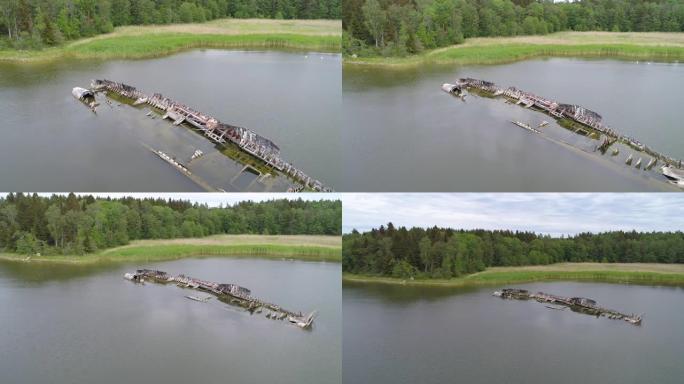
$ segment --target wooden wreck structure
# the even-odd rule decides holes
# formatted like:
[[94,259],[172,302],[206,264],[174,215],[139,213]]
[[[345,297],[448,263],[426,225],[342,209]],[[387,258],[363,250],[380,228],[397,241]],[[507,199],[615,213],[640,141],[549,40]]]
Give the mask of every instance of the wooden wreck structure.
[[595,300],[586,298],[576,297],[566,297],[558,296],[541,292],[532,293],[524,289],[517,289],[508,288],[496,291],[492,294],[503,299],[528,300],[534,300],[541,303],[552,304],[561,306],[561,308],[548,307],[554,309],[562,309],[566,307],[570,308],[572,311],[600,317],[604,317],[615,320],[622,320],[634,325],[641,325],[642,321],[642,315],[624,314],[614,310],[600,307]]
[[93,80],[91,86],[96,91],[110,92],[129,99],[133,100],[133,105],[147,104],[164,112],[163,118],[172,120],[174,125],[179,125],[185,122],[196,128],[205,136],[215,143],[222,145],[233,143],[242,150],[263,161],[269,166],[290,177],[300,183],[305,187],[315,191],[324,192],[332,192],[331,188],[327,187],[320,181],[309,176],[281,157],[280,148],[272,141],[246,128],[228,124],[221,122],[217,119],[164,96],[158,92],[149,96],[132,86],[104,79],[105,80]]
[[[316,313],[315,311],[305,315],[300,312],[294,312],[283,308],[275,304],[270,303],[251,296],[251,291],[248,289],[235,284],[227,283],[219,283],[198,279],[181,274],[176,276],[171,275],[163,271],[144,269],[140,269],[133,273],[128,273],[124,274],[124,278],[134,282],[141,283],[148,281],[164,284],[175,284],[184,288],[190,288],[213,294],[220,300],[224,302],[242,307],[252,313],[264,313],[267,318],[274,320],[285,320],[303,329],[308,329],[312,326]],[[188,297],[198,301],[205,301],[207,300],[193,297]]]
[[618,134],[607,126],[602,123],[602,116],[596,112],[575,104],[565,104],[521,90],[515,87],[502,88],[491,82],[483,80],[470,78],[461,78],[454,84],[444,84],[442,88],[449,93],[461,94],[467,89],[475,89],[496,96],[504,96],[515,101],[517,105],[522,105],[527,108],[535,107],[544,111],[550,115],[557,118],[568,118],[576,122],[601,132],[610,136],[618,136]]
[[[607,137],[597,148],[603,153],[614,143],[619,140],[636,150],[646,153],[653,157],[644,170],[651,170],[659,160],[666,164],[669,170],[682,168],[682,161],[657,152],[634,138],[621,134],[603,123],[603,117],[598,113],[579,105],[561,103],[514,87],[502,88],[491,82],[479,79],[469,78],[459,78],[455,84],[444,83],[441,88],[446,92],[463,98],[466,90],[474,90],[491,97],[503,96],[513,103],[528,108],[534,108],[542,111],[558,119],[566,118],[597,131]],[[673,178],[661,168],[661,173],[669,179],[675,180],[674,184],[680,185],[678,178]]]

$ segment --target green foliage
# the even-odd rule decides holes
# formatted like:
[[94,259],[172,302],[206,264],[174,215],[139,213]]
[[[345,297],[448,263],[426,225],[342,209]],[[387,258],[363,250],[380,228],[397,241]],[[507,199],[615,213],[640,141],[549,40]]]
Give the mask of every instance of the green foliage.
[[58,44],[64,39],[69,40],[111,32],[115,26],[201,22],[225,17],[242,18],[322,19],[340,19],[340,0],[317,0],[313,1],[293,0],[260,1],[254,0],[63,0],[0,0],[0,31],[6,34],[6,39],[0,38],[1,45],[7,43],[17,49],[37,49]]
[[[457,44],[470,37],[529,35],[540,35],[561,31],[655,31],[678,32],[684,31],[684,3],[680,0],[587,0],[571,2],[497,0],[433,0],[415,1],[395,0],[346,0],[342,14],[343,28],[351,36],[343,41],[344,53],[362,56],[380,55],[389,56],[402,56],[407,53],[416,53],[422,50]],[[364,43],[375,48],[370,50],[365,49]]]
[[361,10],[363,13],[366,27],[373,37],[376,48],[384,45],[384,32],[387,25],[387,13],[382,9],[378,0],[367,0]]
[[416,276],[417,272],[416,268],[410,264],[405,260],[402,260],[393,265],[391,276],[397,278],[407,279]]
[[18,193],[0,199],[0,249],[12,252],[35,253],[46,247],[48,253],[83,254],[127,244],[134,239],[168,239],[182,237],[201,237],[216,234],[333,235],[341,233],[341,205],[339,201],[274,200],[260,203],[243,202],[230,207],[214,208],[185,201],[123,198],[119,200],[95,199],[91,196],[59,196],[43,197]]
[[31,233],[27,232],[18,232],[16,235],[16,252],[20,254],[31,255],[39,253],[42,249],[42,245],[38,239]]
[[684,263],[684,232],[650,233],[627,232],[619,231],[596,234],[584,233],[571,237],[555,238],[530,232],[471,230],[456,230],[448,228],[395,228],[390,222],[387,227],[383,226],[365,233],[353,232],[343,236],[343,268],[345,272],[399,277],[412,276],[447,279],[480,272],[491,266],[509,266],[542,265],[563,262]]
[[37,17],[38,23],[35,27],[39,34],[44,44],[52,46],[52,45],[56,45],[62,41],[62,37],[61,33],[54,23],[52,19],[44,12],[39,8],[37,12]]
[[183,2],[179,9],[179,13],[180,21],[186,23],[190,23],[194,21],[196,14],[198,10],[197,6],[193,3]]

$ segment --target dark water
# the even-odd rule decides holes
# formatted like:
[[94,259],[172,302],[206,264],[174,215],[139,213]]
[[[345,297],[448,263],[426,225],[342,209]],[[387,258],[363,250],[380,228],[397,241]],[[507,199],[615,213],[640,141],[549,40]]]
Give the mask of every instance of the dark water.
[[[658,181],[664,179],[661,175],[625,166],[626,150],[614,158],[591,153],[596,142],[575,134],[557,125],[549,116],[498,100],[468,96],[465,103],[443,92],[440,87],[444,83],[453,83],[460,77],[473,77],[493,81],[502,86],[512,86],[563,102],[582,105],[603,115],[604,122],[626,135],[632,136],[662,153],[677,158],[684,158],[684,134],[680,126],[684,116],[679,93],[684,86],[684,65],[565,59],[548,59],[527,61],[503,65],[457,67],[451,66],[428,66],[407,70],[377,69],[346,65],[343,69],[343,109],[344,181],[341,189],[355,191],[642,191],[678,189]],[[519,120],[535,125],[546,119],[552,123],[543,129],[546,136],[571,145],[562,145],[514,126],[510,120]]]
[[176,274],[182,273],[208,280],[237,283],[252,289],[252,294],[290,309],[305,311],[318,310],[319,315],[311,331],[302,330],[285,322],[269,320],[262,315],[253,315],[213,299],[205,304],[183,298],[195,291],[157,284],[136,285],[123,279],[122,274],[142,265],[58,266],[42,266],[35,264],[0,263],[0,383],[120,383],[130,382],[259,383],[339,383],[341,375],[341,264],[247,259],[196,259],[144,265]]
[[[143,144],[162,150],[186,163],[197,148],[207,154],[191,164],[190,169],[213,186],[229,191],[244,190],[250,183],[239,172],[244,167],[217,152],[208,140],[186,128],[173,126],[170,122],[145,116],[147,110],[102,103],[96,116],[70,94],[74,86],[88,87],[93,78],[106,78],[131,84],[149,94],[158,92],[216,117],[221,121],[247,127],[271,139],[279,145],[284,158],[314,177],[334,187],[341,177],[339,136],[341,85],[341,59],[339,55],[311,53],[205,50],[187,52],[168,57],[148,60],[86,61],[62,61],[46,64],[0,64],[0,163],[0,191],[197,191],[199,187],[146,149]],[[285,184],[281,181],[268,186],[269,190],[282,190]],[[247,189],[254,191],[267,189],[257,185]]]
[[519,285],[524,288],[569,296],[592,297],[604,306],[630,313],[645,313],[643,326],[639,327],[624,322],[584,315],[565,310],[551,310],[534,301],[508,301],[491,296],[491,292],[499,287],[467,290],[355,284],[344,284],[343,291],[343,382],[351,384],[372,383],[526,383],[681,383],[684,372],[682,361],[684,354],[684,288],[612,285],[588,283],[557,282]]

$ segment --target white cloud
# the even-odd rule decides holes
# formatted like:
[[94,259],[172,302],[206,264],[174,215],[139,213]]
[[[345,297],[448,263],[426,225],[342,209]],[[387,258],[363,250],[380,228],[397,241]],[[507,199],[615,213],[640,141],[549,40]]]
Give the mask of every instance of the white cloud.
[[491,193],[409,194],[390,193],[386,194],[343,194],[343,230],[348,233],[353,229],[364,231],[391,221],[395,226],[418,227],[438,226],[469,229],[481,228],[494,229],[527,230],[557,236],[587,231],[596,232],[615,230],[659,231],[684,230],[684,194],[582,193]]

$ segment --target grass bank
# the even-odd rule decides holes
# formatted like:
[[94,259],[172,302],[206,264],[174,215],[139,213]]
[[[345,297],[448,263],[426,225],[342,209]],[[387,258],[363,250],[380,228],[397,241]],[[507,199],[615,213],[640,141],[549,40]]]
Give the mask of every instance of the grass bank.
[[219,257],[223,256],[236,257],[249,257],[278,259],[283,258],[316,261],[328,261],[337,262],[341,261],[341,238],[336,236],[271,236],[249,235],[219,235],[202,238],[155,240],[144,240],[134,241],[128,245],[104,250],[97,253],[80,255],[31,256],[12,254],[0,254],[0,260],[23,262],[81,263],[145,261],[143,262],[171,260],[196,257]]
[[684,33],[663,33],[653,32],[631,33],[595,32],[561,32],[542,36],[523,36],[467,39],[463,44],[428,51],[421,54],[405,57],[371,57],[355,58],[345,57],[345,64],[371,65],[402,68],[417,66],[423,64],[458,64],[465,65],[506,63],[542,57],[562,57],[607,58],[667,62],[684,61]]
[[500,267],[490,268],[485,271],[453,279],[432,279],[408,280],[386,277],[351,274],[345,273],[342,280],[353,282],[376,283],[410,285],[464,287],[473,286],[496,285],[523,283],[542,281],[585,281],[627,284],[662,285],[684,285],[684,264],[625,264],[619,263],[613,264],[591,263],[561,263],[544,266],[510,267]]
[[221,19],[201,24],[185,24],[158,26],[136,26],[118,27],[113,32],[67,43],[61,46],[34,51],[0,50],[0,61],[46,61],[64,58],[87,59],[134,59],[156,57],[196,48],[218,48],[225,49],[246,48],[299,49],[329,52],[339,52],[341,40],[341,22],[337,20],[280,20],[258,19]]

